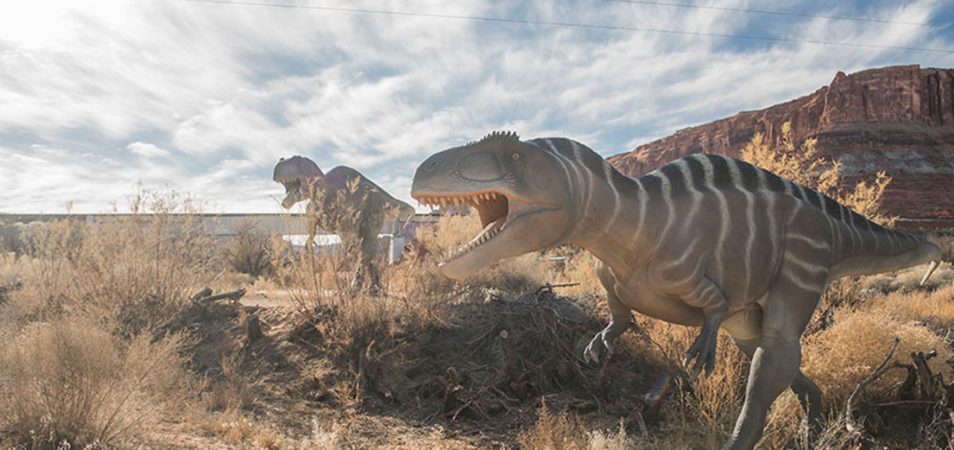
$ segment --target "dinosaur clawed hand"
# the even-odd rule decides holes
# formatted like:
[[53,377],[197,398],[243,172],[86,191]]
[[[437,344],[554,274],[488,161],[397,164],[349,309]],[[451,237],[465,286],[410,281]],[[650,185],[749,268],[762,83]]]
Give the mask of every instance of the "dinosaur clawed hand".
[[601,347],[606,349],[606,359],[609,359],[613,352],[613,345],[612,341],[606,338],[605,330],[595,335],[587,346],[583,353],[585,363],[596,364],[600,362]]
[[710,376],[714,368],[718,334],[718,325],[712,324],[710,320],[706,320],[699,335],[689,349],[684,364],[687,368],[691,367],[690,373],[692,378],[696,377],[704,367],[706,376]]

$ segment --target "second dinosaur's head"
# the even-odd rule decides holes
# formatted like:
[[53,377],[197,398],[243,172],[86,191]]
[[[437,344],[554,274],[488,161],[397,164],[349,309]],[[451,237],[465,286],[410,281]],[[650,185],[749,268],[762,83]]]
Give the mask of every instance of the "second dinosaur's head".
[[411,196],[424,204],[449,206],[467,204],[478,211],[483,230],[467,244],[446,257],[439,270],[446,276],[460,281],[482,268],[499,260],[558,245],[573,229],[576,217],[568,184],[564,178],[557,175],[565,173],[554,155],[532,144],[520,141],[516,134],[495,132],[476,142],[436,153],[423,162],[417,169],[413,182]]
[[297,155],[290,158],[281,158],[274,168],[273,176],[273,180],[283,185],[286,190],[286,195],[282,202],[282,207],[288,209],[298,202],[306,200],[308,181],[324,175],[316,163],[307,158]]

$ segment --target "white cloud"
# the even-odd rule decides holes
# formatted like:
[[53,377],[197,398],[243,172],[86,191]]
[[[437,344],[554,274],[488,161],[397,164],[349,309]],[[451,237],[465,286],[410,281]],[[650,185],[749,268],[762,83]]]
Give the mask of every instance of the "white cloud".
[[[831,80],[834,73],[890,64],[953,64],[952,56],[881,49],[858,49],[799,43],[750,42],[672,34],[491,23],[462,20],[170,1],[43,1],[36,3],[0,2],[0,137],[0,187],[10,188],[0,196],[0,210],[55,209],[67,200],[76,200],[76,210],[98,211],[134,188],[135,182],[193,192],[215,208],[238,211],[275,211],[282,188],[269,180],[272,164],[281,156],[304,153],[326,169],[342,164],[357,168],[406,201],[414,166],[432,152],[476,139],[492,129],[512,128],[526,138],[542,135],[568,135],[582,140],[604,154],[618,153],[681,128],[805,95]],[[951,47],[954,40],[946,29],[813,19],[768,22],[770,17],[697,9],[672,8],[599,1],[541,3],[398,1],[341,4],[350,7],[486,16],[502,16],[727,34],[771,34],[801,39],[902,46]],[[930,21],[939,4],[924,0],[871,6],[874,17],[915,22]],[[745,7],[745,1],[719,5]]]
[[137,155],[148,158],[158,158],[171,156],[170,155],[169,151],[159,147],[153,144],[140,142],[136,141],[126,146],[126,149]]

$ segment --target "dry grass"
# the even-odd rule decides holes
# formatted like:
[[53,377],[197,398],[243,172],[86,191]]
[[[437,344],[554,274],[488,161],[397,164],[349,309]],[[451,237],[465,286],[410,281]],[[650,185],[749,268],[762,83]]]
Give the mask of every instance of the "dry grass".
[[[936,374],[941,374],[947,379],[951,379],[952,371],[946,363],[953,355],[945,338],[936,334],[919,322],[900,319],[884,309],[878,307],[857,311],[837,310],[833,326],[806,339],[803,354],[803,370],[822,390],[830,403],[842,405],[854,387],[880,364],[891,345],[892,337],[897,336],[901,341],[896,360],[908,361],[906,355],[915,352],[938,351],[940,357],[930,360],[932,371]],[[890,371],[870,387],[873,392],[885,391],[904,380],[904,371]]]
[[181,352],[184,343],[180,337],[172,337],[153,342],[150,338],[142,336],[123,343],[94,324],[75,319],[65,318],[47,322],[38,322],[27,327],[0,350],[0,429],[6,430],[15,442],[31,448],[61,447],[65,443],[79,447],[127,445],[142,441],[147,432],[163,415],[163,411],[182,399],[184,390]]
[[150,218],[137,214],[94,225],[69,221],[30,226],[25,254],[19,258],[3,257],[0,272],[23,283],[21,288],[9,293],[7,302],[0,304],[0,336],[10,344],[0,348],[0,435],[29,448],[50,448],[65,444],[85,446],[137,446],[147,439],[147,430],[166,416],[165,409],[187,395],[189,379],[184,370],[185,339],[179,334],[158,333],[159,327],[174,317],[192,289],[215,274],[208,237],[193,218],[171,214],[191,211],[187,203],[180,210],[175,195],[155,195],[142,193],[132,205],[134,211],[149,210],[158,214]]
[[91,225],[69,221],[56,222],[35,229],[30,238],[32,251],[14,264],[12,269],[23,283],[23,288],[14,294],[4,309],[3,324],[21,327],[31,322],[53,319],[63,314],[84,316],[115,334],[130,337],[163,323],[173,316],[196,287],[214,278],[220,270],[221,262],[214,257],[212,242],[196,218],[171,214],[180,211],[169,206],[168,202],[156,205],[152,216],[137,215],[120,217],[101,224]]
[[[272,241],[273,274],[257,277],[221,273],[227,261],[214,257],[214,245],[198,224],[171,214],[154,220],[136,217],[93,226],[66,222],[31,228],[29,252],[0,258],[0,284],[20,280],[24,285],[0,305],[0,338],[11,344],[0,348],[0,443],[46,449],[60,444],[124,447],[151,446],[149,430],[167,418],[169,402],[182,402],[194,432],[208,435],[227,446],[246,448],[323,448],[393,446],[417,448],[513,446],[535,449],[711,448],[726,440],[741,406],[748,363],[726,336],[720,338],[717,368],[711,377],[689,380],[680,363],[698,330],[637,316],[635,331],[623,334],[611,361],[592,366],[580,360],[581,349],[607,322],[608,312],[590,254],[569,246],[516,258],[487,269],[463,284],[444,279],[435,269],[441,254],[477,233],[477,217],[444,217],[421,237],[400,264],[382,267],[383,292],[377,295],[347,290],[353,267],[344,253],[311,257]],[[947,335],[954,326],[954,272],[944,265],[927,291],[915,286],[920,270],[837,283],[821,306],[832,313],[817,321],[803,342],[805,371],[821,385],[831,421],[817,448],[851,448],[863,440],[845,433],[841,415],[847,393],[881,361],[893,335],[902,338],[901,360],[912,351],[938,350],[931,367],[949,381],[953,375],[944,361],[953,356]],[[902,371],[892,371],[868,389],[857,410],[869,426],[863,441],[874,445],[924,447],[943,444],[951,424],[925,408],[912,412],[903,424],[885,419],[898,411],[877,404],[894,398]],[[192,304],[186,300],[198,287],[234,285],[288,292],[295,309]],[[801,416],[795,396],[786,392],[775,405],[763,445],[767,448],[805,448],[797,425]],[[267,337],[251,343],[244,334],[243,320],[251,314],[261,314]],[[580,283],[574,286],[538,291],[545,283]],[[660,394],[658,401],[644,401],[645,394]]]

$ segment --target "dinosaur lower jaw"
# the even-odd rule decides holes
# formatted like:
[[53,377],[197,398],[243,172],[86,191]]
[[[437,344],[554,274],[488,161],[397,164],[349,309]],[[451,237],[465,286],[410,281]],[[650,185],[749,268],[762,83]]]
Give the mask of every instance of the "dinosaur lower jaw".
[[468,243],[453,250],[443,258],[442,263],[445,264],[470,252],[492,240],[503,228],[507,220],[506,216],[497,219],[493,222],[487,224],[481,232]]

